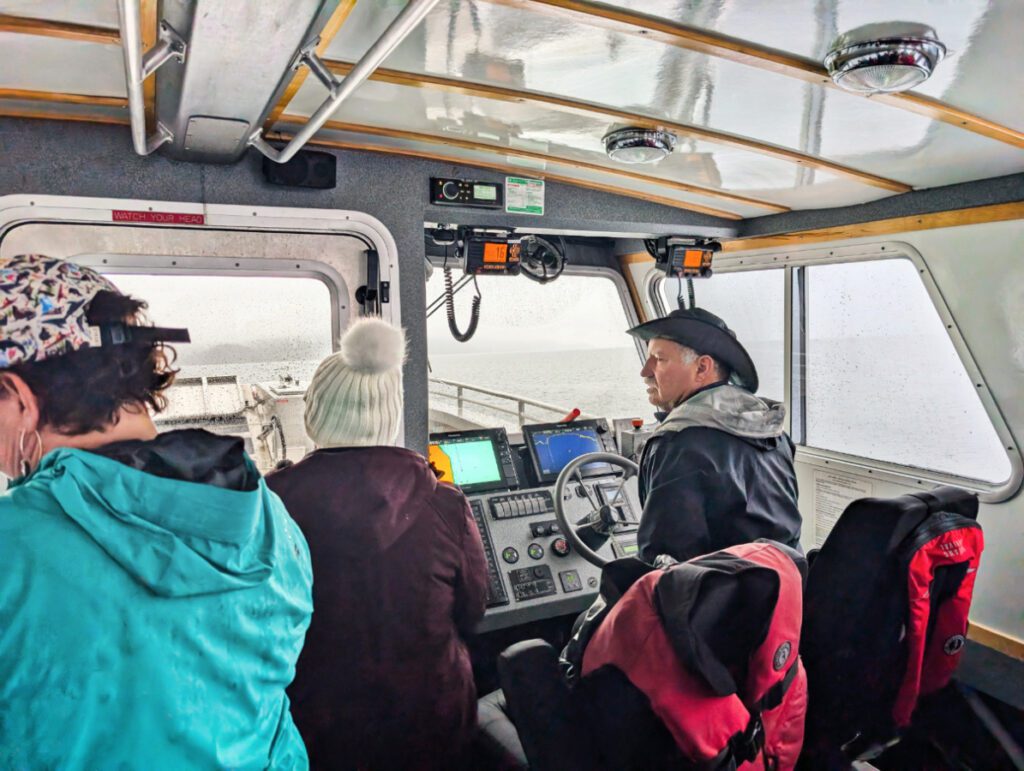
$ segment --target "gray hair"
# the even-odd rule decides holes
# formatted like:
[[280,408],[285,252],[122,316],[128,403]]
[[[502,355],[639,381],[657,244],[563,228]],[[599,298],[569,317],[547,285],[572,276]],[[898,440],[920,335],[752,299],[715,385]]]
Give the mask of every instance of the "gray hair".
[[[686,364],[691,364],[703,354],[690,347],[684,345],[672,340],[680,347],[682,360]],[[717,373],[720,378],[725,380],[729,380],[731,376],[731,370],[716,357],[706,354],[711,358],[716,368]]]

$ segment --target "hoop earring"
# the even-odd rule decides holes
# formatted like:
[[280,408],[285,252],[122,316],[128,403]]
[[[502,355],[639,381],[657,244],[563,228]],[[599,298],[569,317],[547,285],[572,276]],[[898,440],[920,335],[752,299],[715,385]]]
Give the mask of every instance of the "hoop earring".
[[[23,428],[19,436],[19,455],[21,459],[19,464],[19,468],[22,477],[28,476],[33,470],[33,463],[26,457],[25,446],[25,437],[26,433]],[[32,454],[36,456],[34,464],[37,468],[42,459],[42,443],[41,436],[38,430],[33,431],[35,439],[35,448]]]

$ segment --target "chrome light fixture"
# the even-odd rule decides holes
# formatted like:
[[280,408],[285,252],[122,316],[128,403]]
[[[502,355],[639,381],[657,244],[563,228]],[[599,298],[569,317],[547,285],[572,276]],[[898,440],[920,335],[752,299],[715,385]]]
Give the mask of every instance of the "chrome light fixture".
[[609,157],[618,162],[630,164],[650,163],[662,160],[674,150],[677,136],[667,131],[630,127],[611,132],[604,137],[605,149]]
[[926,80],[946,54],[946,48],[938,39],[934,30],[926,25],[901,23],[864,25],[841,36],[825,58],[824,64],[835,85],[849,91],[859,93],[893,93],[912,89]]

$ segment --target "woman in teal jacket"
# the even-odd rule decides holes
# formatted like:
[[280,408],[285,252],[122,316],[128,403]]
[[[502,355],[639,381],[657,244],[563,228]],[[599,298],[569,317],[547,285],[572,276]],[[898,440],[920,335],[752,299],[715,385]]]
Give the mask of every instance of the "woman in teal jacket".
[[0,261],[0,471],[15,480],[0,502],[0,769],[305,769],[307,755],[291,718],[286,693],[311,615],[311,572],[307,545],[278,498],[269,492],[238,440],[191,429],[158,435],[148,412],[164,406],[162,392],[173,380],[162,342],[187,342],[187,332],[143,326],[142,303],[125,296],[93,271],[37,255]]

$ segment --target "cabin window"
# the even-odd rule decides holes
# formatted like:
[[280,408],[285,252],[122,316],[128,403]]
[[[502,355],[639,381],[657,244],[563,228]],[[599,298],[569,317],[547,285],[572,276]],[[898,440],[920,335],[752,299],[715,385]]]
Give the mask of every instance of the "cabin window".
[[108,276],[122,291],[148,301],[150,319],[160,326],[188,327],[193,342],[174,346],[180,371],[168,394],[168,407],[155,418],[160,431],[199,426],[219,433],[241,435],[260,469],[265,472],[285,456],[295,460],[311,449],[302,425],[303,393],[318,363],[333,350],[332,298],[326,284],[315,278],[282,276],[164,275],[113,274]]
[[[500,426],[518,432],[520,424],[556,421],[576,407],[586,415],[611,418],[650,417],[652,411],[639,375],[642,364],[635,342],[625,332],[633,323],[624,309],[624,287],[604,275],[566,274],[544,286],[522,277],[481,276],[477,279],[482,297],[479,324],[473,339],[463,344],[452,338],[443,305],[427,320],[430,379],[431,430],[462,426],[459,420]],[[456,320],[461,330],[467,329],[474,288],[472,283],[455,295]],[[437,268],[427,284],[427,304],[444,293],[444,273]],[[456,281],[462,271],[452,271]]]
[[978,386],[969,376],[912,261],[902,259],[804,267],[806,310],[805,397],[806,445],[881,461],[994,483],[1004,482],[1011,473],[1008,457],[977,393]]
[[115,274],[107,277],[123,291],[146,300],[150,319],[159,325],[188,327],[193,342],[176,346],[179,378],[234,375],[243,383],[269,382],[289,378],[307,384],[319,361],[332,351],[331,293],[322,281],[308,277],[189,275],[139,275]]
[[[758,394],[772,400],[783,401],[785,397],[784,359],[785,353],[785,271],[780,269],[717,273],[709,279],[697,279],[693,281],[696,304],[721,317],[736,334],[749,353],[757,369],[760,383]],[[666,278],[659,283],[666,313],[679,307],[679,295],[688,304],[687,283],[674,278]]]

